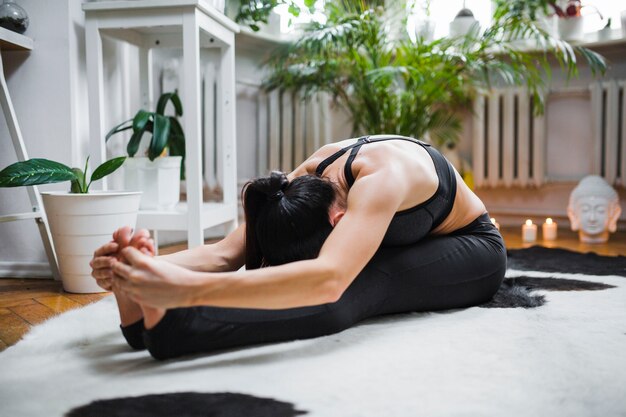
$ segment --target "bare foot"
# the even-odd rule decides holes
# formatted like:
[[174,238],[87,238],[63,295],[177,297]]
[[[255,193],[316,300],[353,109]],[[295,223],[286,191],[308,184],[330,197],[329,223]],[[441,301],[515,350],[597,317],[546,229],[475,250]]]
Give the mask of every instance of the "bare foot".
[[[140,250],[144,253],[150,255],[154,255],[155,251],[153,242],[150,238],[150,233],[146,230],[139,230],[133,236],[133,230],[128,225],[119,229],[114,233],[113,238],[118,245],[118,249],[116,257],[120,258],[119,251],[125,247],[132,246]],[[118,290],[113,287],[113,291],[116,298],[120,315],[120,319],[122,326],[127,326],[136,322],[144,318],[145,314],[141,306]],[[150,317],[155,317],[154,313],[150,312]]]
[[160,308],[155,308],[143,305],[140,306],[143,312],[144,322],[144,326],[146,329],[150,329],[157,325],[161,320],[164,316],[166,312],[166,309]]

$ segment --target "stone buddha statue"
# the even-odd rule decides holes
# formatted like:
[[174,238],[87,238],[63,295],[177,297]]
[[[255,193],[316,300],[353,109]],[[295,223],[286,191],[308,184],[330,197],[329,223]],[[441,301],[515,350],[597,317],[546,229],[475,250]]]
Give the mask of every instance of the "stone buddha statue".
[[621,213],[618,194],[601,176],[591,175],[582,179],[571,193],[567,210],[572,230],[579,231],[579,240],[584,243],[604,243],[609,239],[609,233],[616,232],[618,219]]

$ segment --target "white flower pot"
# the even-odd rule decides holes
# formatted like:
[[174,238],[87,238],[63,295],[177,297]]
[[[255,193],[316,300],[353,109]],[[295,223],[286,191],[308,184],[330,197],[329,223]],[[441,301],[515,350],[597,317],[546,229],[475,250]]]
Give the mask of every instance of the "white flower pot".
[[583,17],[568,17],[566,18],[558,18],[558,29],[559,35],[562,40],[569,41],[584,41]]
[[135,192],[100,192],[96,191],[88,194],[73,194],[65,192],[41,192],[42,198],[45,211],[48,221],[65,291],[75,293],[93,293],[106,291],[97,285],[95,280],[91,275],[91,269],[89,264],[94,252],[97,248],[110,241],[113,233],[118,228],[126,225],[135,227],[141,193]]
[[143,192],[139,209],[146,210],[165,210],[172,209],[179,202],[180,194],[180,169],[182,158],[179,156],[158,157],[154,161],[150,161],[148,157],[139,157],[127,158],[124,164],[124,169],[125,189],[129,191],[139,191]]
[[472,32],[478,34],[480,30],[480,25],[478,20],[473,17],[469,16],[462,16],[460,17],[455,17],[453,21],[450,22],[449,27],[449,34],[451,37],[464,36]]

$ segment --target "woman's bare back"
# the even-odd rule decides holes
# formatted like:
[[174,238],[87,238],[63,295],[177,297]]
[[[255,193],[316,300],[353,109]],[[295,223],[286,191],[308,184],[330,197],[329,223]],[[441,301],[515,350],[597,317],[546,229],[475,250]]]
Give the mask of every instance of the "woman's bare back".
[[[397,211],[409,209],[426,201],[437,192],[439,181],[433,159],[423,147],[403,140],[372,142],[362,146],[352,164],[352,170],[354,177],[358,179],[359,171],[366,166],[370,169],[374,169],[378,166],[389,170],[389,163],[393,164],[390,177],[389,185],[403,194],[402,202]],[[431,233],[436,234],[447,234],[465,226],[485,212],[486,208],[480,199],[467,187],[459,173],[455,170],[457,189],[454,203],[450,214]],[[294,176],[314,174],[318,165],[325,159],[342,148],[354,143],[358,140],[353,138],[326,145],[314,153],[294,172]],[[344,173],[344,167],[349,156],[348,151],[324,170],[324,175],[339,186],[341,195],[347,196],[349,188]],[[398,136],[390,135],[374,135],[369,139],[379,139]]]

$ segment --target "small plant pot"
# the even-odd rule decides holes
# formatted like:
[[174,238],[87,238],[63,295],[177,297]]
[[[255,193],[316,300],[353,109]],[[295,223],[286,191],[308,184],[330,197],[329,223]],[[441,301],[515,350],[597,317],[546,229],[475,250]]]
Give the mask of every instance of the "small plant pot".
[[114,231],[123,226],[135,227],[141,194],[137,192],[95,192],[87,194],[74,194],[66,192],[41,192],[44,207],[47,217],[58,262],[64,290],[73,293],[96,293],[105,291],[97,285],[95,280],[91,275],[91,268],[89,264],[94,252],[97,248],[110,241]]
[[567,18],[562,18],[558,19],[558,27],[559,35],[562,40],[569,41],[584,41],[583,17],[569,17]]
[[146,210],[168,210],[173,209],[180,199],[180,170],[182,159],[180,156],[157,157],[154,161],[150,161],[148,157],[141,157],[127,158],[124,164],[125,189],[129,191],[139,191],[143,192],[139,209]]
[[480,25],[478,20],[473,17],[467,16],[456,17],[456,18],[450,22],[449,27],[449,33],[451,37],[464,36],[472,32],[478,33],[480,29]]

